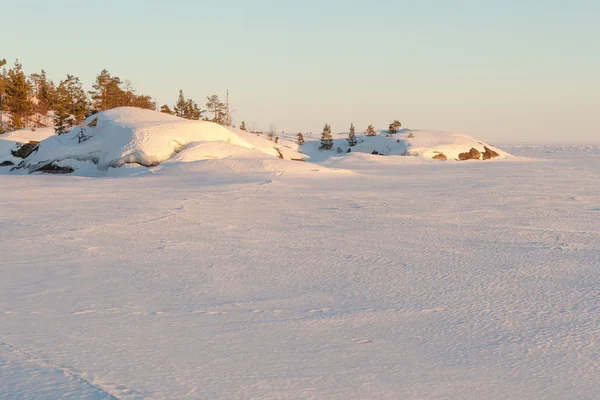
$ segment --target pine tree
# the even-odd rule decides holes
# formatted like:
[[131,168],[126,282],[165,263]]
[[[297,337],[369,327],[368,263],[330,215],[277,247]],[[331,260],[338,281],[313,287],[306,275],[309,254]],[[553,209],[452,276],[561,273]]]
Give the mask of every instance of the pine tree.
[[168,105],[165,105],[161,106],[160,112],[163,113],[173,115],[174,113],[170,108]]
[[86,117],[89,111],[89,102],[86,94],[78,77],[68,74],[65,80],[61,80],[55,94],[55,108],[63,107],[66,113],[74,118],[73,123],[77,124],[83,121]]
[[244,131],[248,130],[246,128],[245,121],[242,121],[239,129]]
[[325,124],[322,134],[321,139],[321,144],[320,149],[326,150],[330,150],[333,146],[333,139],[331,131],[331,127],[327,124]]
[[174,114],[179,117],[184,118],[185,118],[186,114],[186,107],[187,105],[183,90],[180,89],[178,98],[177,102],[174,107]]
[[355,131],[355,128],[353,124],[351,124],[350,131],[347,139],[346,139],[350,147],[356,146],[357,142]]
[[56,94],[56,102],[54,118],[54,129],[56,134],[60,135],[70,131],[73,126],[73,119],[70,112],[71,104],[72,100],[66,84],[65,81],[61,81]]
[[91,96],[94,109],[97,111],[102,111],[121,106],[121,101],[124,93],[119,86],[121,83],[120,78],[116,77],[112,77],[110,73],[104,68],[97,76],[93,88],[94,90],[89,92]]
[[396,120],[394,120],[389,126],[389,130],[388,128],[389,133],[393,134],[397,133],[401,126],[401,125],[400,121]]
[[226,112],[225,108],[225,104],[220,102],[218,95],[211,95],[213,96],[207,97],[207,101],[206,105],[209,112],[212,112],[214,116],[212,121],[221,124],[225,124]]
[[305,140],[301,132],[297,134],[297,142],[295,142],[299,145],[303,145],[305,142]]
[[365,135],[368,136],[376,136],[376,131],[375,131],[373,126],[371,125],[370,124],[365,132]]
[[198,106],[196,102],[191,99],[187,99],[186,104],[186,118],[192,120],[198,120],[200,119],[203,112]]
[[36,73],[30,75],[30,79],[33,90],[35,100],[34,111],[42,115],[47,115],[47,113],[50,109],[52,102],[54,93],[53,92],[53,86],[52,82],[47,79],[45,71],[41,70],[40,74]]
[[54,129],[56,134],[59,135],[63,134],[71,130],[73,126],[73,120],[69,114],[66,110],[64,104],[59,104],[55,110],[54,121]]
[[22,70],[22,66],[17,60],[13,68],[8,72],[6,86],[6,105],[7,109],[12,115],[11,128],[15,130],[20,129],[24,127],[24,122],[33,112],[33,103],[29,98],[29,94],[31,91],[31,87],[27,81],[26,77]]

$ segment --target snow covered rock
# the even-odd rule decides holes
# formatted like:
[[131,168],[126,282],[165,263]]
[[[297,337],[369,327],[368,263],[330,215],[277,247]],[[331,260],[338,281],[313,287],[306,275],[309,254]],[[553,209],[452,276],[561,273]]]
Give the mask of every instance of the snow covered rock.
[[[414,156],[426,159],[445,160],[464,160],[469,159],[488,160],[496,158],[508,158],[513,156],[490,145],[463,134],[431,131],[409,130],[404,129],[393,135],[386,131],[379,131],[376,136],[357,135],[358,143],[350,148],[347,142],[348,133],[342,133],[334,134],[334,149],[341,148],[343,153],[347,153],[351,149],[351,153],[362,153],[374,155],[395,156]],[[340,154],[334,150],[330,151],[320,150],[320,140],[316,137],[311,140],[307,140],[303,146],[297,146],[299,150],[308,155],[312,161],[319,162]]]
[[22,159],[28,157],[32,152],[28,150],[36,150],[28,143],[35,144],[55,134],[53,128],[39,128],[35,130],[25,129],[10,132],[0,135],[0,167],[7,167],[17,165],[23,161]]
[[[254,150],[266,157],[290,158],[301,158],[301,154],[291,149],[278,149],[274,143],[251,133],[205,121],[192,121],[166,114],[132,107],[122,107],[103,112],[88,118],[82,127],[76,127],[67,133],[50,137],[40,143],[38,151],[27,158],[24,167],[31,173],[51,164],[67,167],[70,159],[73,169],[77,168],[80,162],[93,162],[99,170],[105,171],[110,167],[116,168],[128,163],[134,163],[149,167],[157,165],[176,156],[194,143],[223,142],[221,148],[213,148],[209,158],[226,158],[235,153],[235,148],[242,148]],[[196,161],[190,153],[185,161]]]

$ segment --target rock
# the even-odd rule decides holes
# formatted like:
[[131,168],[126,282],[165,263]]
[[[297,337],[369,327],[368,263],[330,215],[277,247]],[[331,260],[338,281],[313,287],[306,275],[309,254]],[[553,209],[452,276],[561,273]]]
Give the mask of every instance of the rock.
[[14,163],[10,161],[5,161],[1,163],[0,162],[0,167],[3,167],[14,166]]
[[469,160],[480,159],[481,155],[481,154],[477,149],[473,148],[471,148],[469,152],[461,153],[459,155],[459,160]]
[[352,152],[351,148],[348,148],[347,153],[348,153]]
[[73,173],[75,169],[68,167],[62,167],[52,164],[48,164],[36,170],[35,172],[39,172],[53,174],[66,174]]
[[485,151],[486,152],[482,153],[483,160],[487,160],[496,158],[500,156],[498,153],[493,150],[489,149],[488,147],[484,146]]
[[448,159],[447,158],[443,153],[440,153],[436,155],[432,158],[435,160],[440,160],[444,161]]
[[379,155],[379,152],[378,151],[374,151],[370,154],[375,155]]
[[15,157],[25,159],[35,151],[37,151],[40,142],[38,141],[30,141],[30,142],[23,144],[15,151],[11,151],[11,154]]
[[412,132],[406,137],[410,139],[410,138],[414,138],[414,136]]
[[295,161],[304,162],[306,161],[304,159],[292,158],[291,161]]

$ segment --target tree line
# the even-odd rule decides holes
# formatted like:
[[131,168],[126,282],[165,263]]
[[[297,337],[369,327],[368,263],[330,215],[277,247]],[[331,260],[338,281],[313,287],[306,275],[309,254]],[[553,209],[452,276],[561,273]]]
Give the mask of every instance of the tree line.
[[[137,94],[129,80],[123,80],[104,69],[97,75],[90,91],[84,90],[81,80],[76,76],[67,74],[65,78],[56,83],[49,79],[44,70],[29,75],[25,74],[21,63],[17,59],[12,67],[7,69],[5,58],[0,60],[0,133],[4,133],[4,115],[9,114],[7,130],[18,130],[26,127],[55,126],[56,133],[64,133],[72,127],[81,123],[90,115],[118,107],[130,106],[159,111],[156,103],[150,95]],[[202,110],[193,99],[185,97],[181,89],[173,110],[167,105],[160,106],[160,111],[187,119],[212,121],[225,125],[231,125],[232,121],[228,99],[223,103],[216,94],[207,98],[206,110]],[[54,112],[52,119],[48,116],[50,110]],[[202,117],[208,111],[211,117]]]

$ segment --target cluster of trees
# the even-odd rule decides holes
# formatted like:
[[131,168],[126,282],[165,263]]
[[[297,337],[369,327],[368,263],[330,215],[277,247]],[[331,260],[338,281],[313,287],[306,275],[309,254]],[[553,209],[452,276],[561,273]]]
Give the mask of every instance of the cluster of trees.
[[[104,69],[97,75],[91,90],[85,91],[79,77],[71,75],[56,83],[48,79],[44,70],[26,76],[18,59],[10,69],[6,69],[6,60],[0,58],[0,121],[8,121],[8,130],[15,130],[27,127],[54,126],[58,134],[66,132],[92,114],[118,107],[129,106],[157,110],[156,103],[149,95],[137,94],[129,80],[123,80]],[[181,89],[172,111],[169,106],[163,105],[160,111],[188,119],[196,120],[203,119],[231,126],[232,120],[228,99],[222,103],[218,96],[214,95],[207,98],[206,110],[202,110],[194,100],[186,97]],[[48,111],[54,111],[53,121],[48,116]],[[202,115],[207,111],[211,113],[211,119]],[[0,133],[4,133],[4,125],[0,122]],[[3,114],[8,114],[11,118],[3,118]]]
[[[321,135],[320,144],[320,150],[331,150],[334,143],[331,128],[329,124],[325,124]],[[349,146],[351,147],[355,146],[358,142],[354,125],[351,124],[348,136],[346,140]],[[401,126],[400,121],[394,120],[389,126],[388,134],[394,134],[398,132]],[[376,136],[377,133],[372,125],[369,125],[363,134],[366,136]],[[304,144],[304,139],[301,133],[298,133],[296,144],[300,145]],[[338,148],[338,152],[340,152],[341,148]]]
[[[214,95],[207,97],[206,110],[202,110],[195,101],[184,96],[183,90],[180,90],[178,99],[172,110],[167,104],[161,106],[160,112],[173,115],[192,120],[200,120],[209,121],[224,125],[231,126],[233,121],[231,115],[232,111],[229,106],[228,95],[225,103],[220,100],[218,95]],[[212,113],[212,118],[202,116],[206,112]],[[240,128],[246,131],[245,123],[243,120]]]
[[[8,126],[9,130],[13,130],[44,125],[55,125],[58,133],[62,133],[74,125],[80,123],[88,116],[100,111],[122,106],[131,106],[152,109],[157,108],[149,95],[137,95],[131,85],[130,81],[122,81],[119,77],[113,76],[105,69],[98,74],[90,92],[86,92],[79,78],[69,74],[57,84],[48,78],[44,70],[27,76],[23,71],[22,64],[17,60],[12,68],[8,69],[4,68],[0,74],[0,115],[7,114],[11,116]],[[50,122],[46,119],[49,111],[54,111],[54,122]],[[6,60],[2,59],[0,63],[0,67],[6,66]],[[4,126],[0,123],[0,132],[4,132]]]

